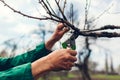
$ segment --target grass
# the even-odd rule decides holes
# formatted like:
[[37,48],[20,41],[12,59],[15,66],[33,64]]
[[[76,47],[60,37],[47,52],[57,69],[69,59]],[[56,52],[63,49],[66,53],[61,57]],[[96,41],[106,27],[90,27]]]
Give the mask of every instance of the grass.
[[95,75],[92,75],[92,78],[104,79],[111,80],[120,80],[120,75],[106,75],[99,74]]
[[[66,80],[75,79],[76,77],[76,79],[81,76],[78,74],[69,73],[67,76],[63,76],[57,75],[48,76],[49,78],[49,80]],[[120,75],[110,75],[98,74],[94,74],[96,75],[91,75],[92,79],[94,79],[101,80],[99,79],[106,80],[120,80]],[[41,78],[40,78],[39,80],[45,80]],[[78,78],[78,80],[79,80],[79,79]]]
[[[75,78],[77,76],[74,74],[70,73],[66,76],[62,76],[56,75],[49,76],[49,80],[69,80],[71,78]],[[43,78],[39,78],[38,80],[45,80]]]
[[73,74],[70,73],[66,76],[61,76],[57,75],[59,76],[54,76],[49,79],[51,80],[68,80],[66,79],[70,80],[68,79],[73,78],[77,77]]
[[75,74],[69,73],[67,77],[70,78],[75,78],[77,76]]

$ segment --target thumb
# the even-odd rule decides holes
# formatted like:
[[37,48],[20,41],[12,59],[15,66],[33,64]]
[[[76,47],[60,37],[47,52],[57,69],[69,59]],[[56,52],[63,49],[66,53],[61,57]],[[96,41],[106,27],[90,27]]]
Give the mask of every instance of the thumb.
[[71,29],[67,27],[63,27],[65,28],[60,32],[63,34],[64,34],[70,30]]

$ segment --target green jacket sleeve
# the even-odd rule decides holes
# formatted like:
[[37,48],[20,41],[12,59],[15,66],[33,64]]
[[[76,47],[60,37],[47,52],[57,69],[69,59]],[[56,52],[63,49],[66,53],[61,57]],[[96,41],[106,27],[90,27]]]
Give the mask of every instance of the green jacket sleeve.
[[47,55],[47,54],[51,52],[45,48],[45,43],[42,43],[35,48],[37,49],[32,50],[21,55],[15,56],[17,57],[7,58],[0,58],[0,71],[6,70],[13,67],[24,64],[30,62],[32,62],[42,57]]
[[16,67],[11,68],[7,70],[3,71],[0,72],[0,80],[34,80],[33,75],[32,77],[31,67],[31,63],[27,63]]
[[33,80],[32,72],[31,71],[31,62],[32,62],[42,57],[47,55],[47,54],[51,52],[52,51],[50,51],[45,48],[45,43],[42,43],[35,48],[37,49],[32,50],[21,55],[15,56],[17,57],[7,58],[0,58],[0,80]]

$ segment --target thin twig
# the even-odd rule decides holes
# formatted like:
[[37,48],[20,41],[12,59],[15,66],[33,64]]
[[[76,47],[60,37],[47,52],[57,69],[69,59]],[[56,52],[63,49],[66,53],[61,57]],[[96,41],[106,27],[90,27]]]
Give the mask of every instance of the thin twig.
[[49,6],[51,10],[54,14],[55,15],[56,15],[55,11],[53,9],[50,4],[48,0],[46,0],[46,1],[48,5],[48,8]]
[[16,10],[7,4],[2,0],[0,0],[5,6],[9,8],[14,12],[24,16],[30,18],[40,20],[51,20],[59,22],[63,22],[61,20],[49,17],[46,16],[43,18],[36,17],[28,15],[17,10]]
[[58,0],[58,4],[60,4],[60,1],[62,0]]
[[49,11],[47,9],[42,2],[42,0],[39,0],[39,2],[43,8],[47,11]]
[[71,4],[70,13],[71,19],[71,23],[74,24],[74,23],[73,16],[74,18],[73,9],[73,4]]
[[[51,10],[49,8],[45,2],[43,1],[45,0],[41,0],[41,4],[44,6],[48,14],[52,14]],[[42,4],[42,3],[43,3],[44,4]]]
[[64,0],[63,10],[63,14],[64,13],[67,2],[67,0]]
[[20,14],[29,18],[38,19],[38,20],[42,20],[51,19],[47,17],[45,18],[41,18],[28,15],[19,11],[14,9],[3,1],[4,0],[0,0],[4,5],[5,6],[6,6],[12,10],[14,12]]
[[60,12],[65,20],[67,21],[67,19],[62,10],[58,2],[56,1],[58,0],[55,0],[56,3],[58,7]]
[[85,13],[85,19],[84,30],[86,29],[86,25],[88,24],[88,0],[86,0]]

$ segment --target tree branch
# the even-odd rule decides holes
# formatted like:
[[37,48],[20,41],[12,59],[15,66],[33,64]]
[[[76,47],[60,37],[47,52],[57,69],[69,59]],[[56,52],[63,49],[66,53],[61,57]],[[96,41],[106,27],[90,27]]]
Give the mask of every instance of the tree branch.
[[58,7],[60,12],[62,15],[65,21],[66,20],[67,22],[67,19],[62,10],[58,2],[56,1],[58,0],[55,0],[56,3]]
[[0,0],[4,5],[5,6],[6,6],[12,10],[14,12],[22,15],[26,17],[35,19],[42,20],[51,19],[47,17],[45,18],[41,18],[28,15],[17,10],[16,10],[7,4],[6,4],[4,0]]
[[7,4],[6,4],[4,0],[0,0],[3,4],[9,8],[16,13],[17,13],[26,17],[39,20],[50,20],[63,23],[68,27],[69,27],[75,31],[73,32],[77,35],[85,36],[92,37],[106,37],[110,38],[115,37],[120,37],[120,33],[114,32],[110,33],[112,32],[93,32],[96,31],[100,31],[102,30],[113,29],[111,30],[116,29],[120,29],[120,27],[119,26],[109,25],[102,27],[99,29],[84,31],[82,31],[69,22],[67,20],[65,17],[64,13],[62,12],[58,1],[56,0],[55,0],[58,7],[61,12],[61,13],[64,17],[65,18],[58,17],[60,16],[55,15],[53,11],[52,12],[50,8],[49,10],[50,5],[48,1],[47,3],[45,2],[43,1],[45,0],[39,0],[39,2],[48,13],[48,15],[51,17],[44,16],[44,18],[41,18],[28,15],[21,12],[17,10],[16,10]]
[[98,32],[94,33],[96,32],[89,32],[91,33],[86,32],[88,33],[80,32],[79,35],[91,37],[104,37],[111,38],[116,37],[120,37],[120,33],[114,32]]
[[86,30],[83,32],[89,32],[98,31],[110,29],[112,30],[116,29],[120,29],[120,26],[111,25],[108,25],[104,26],[98,29],[90,30]]
[[67,0],[64,0],[63,10],[63,14],[64,13],[67,2]]

